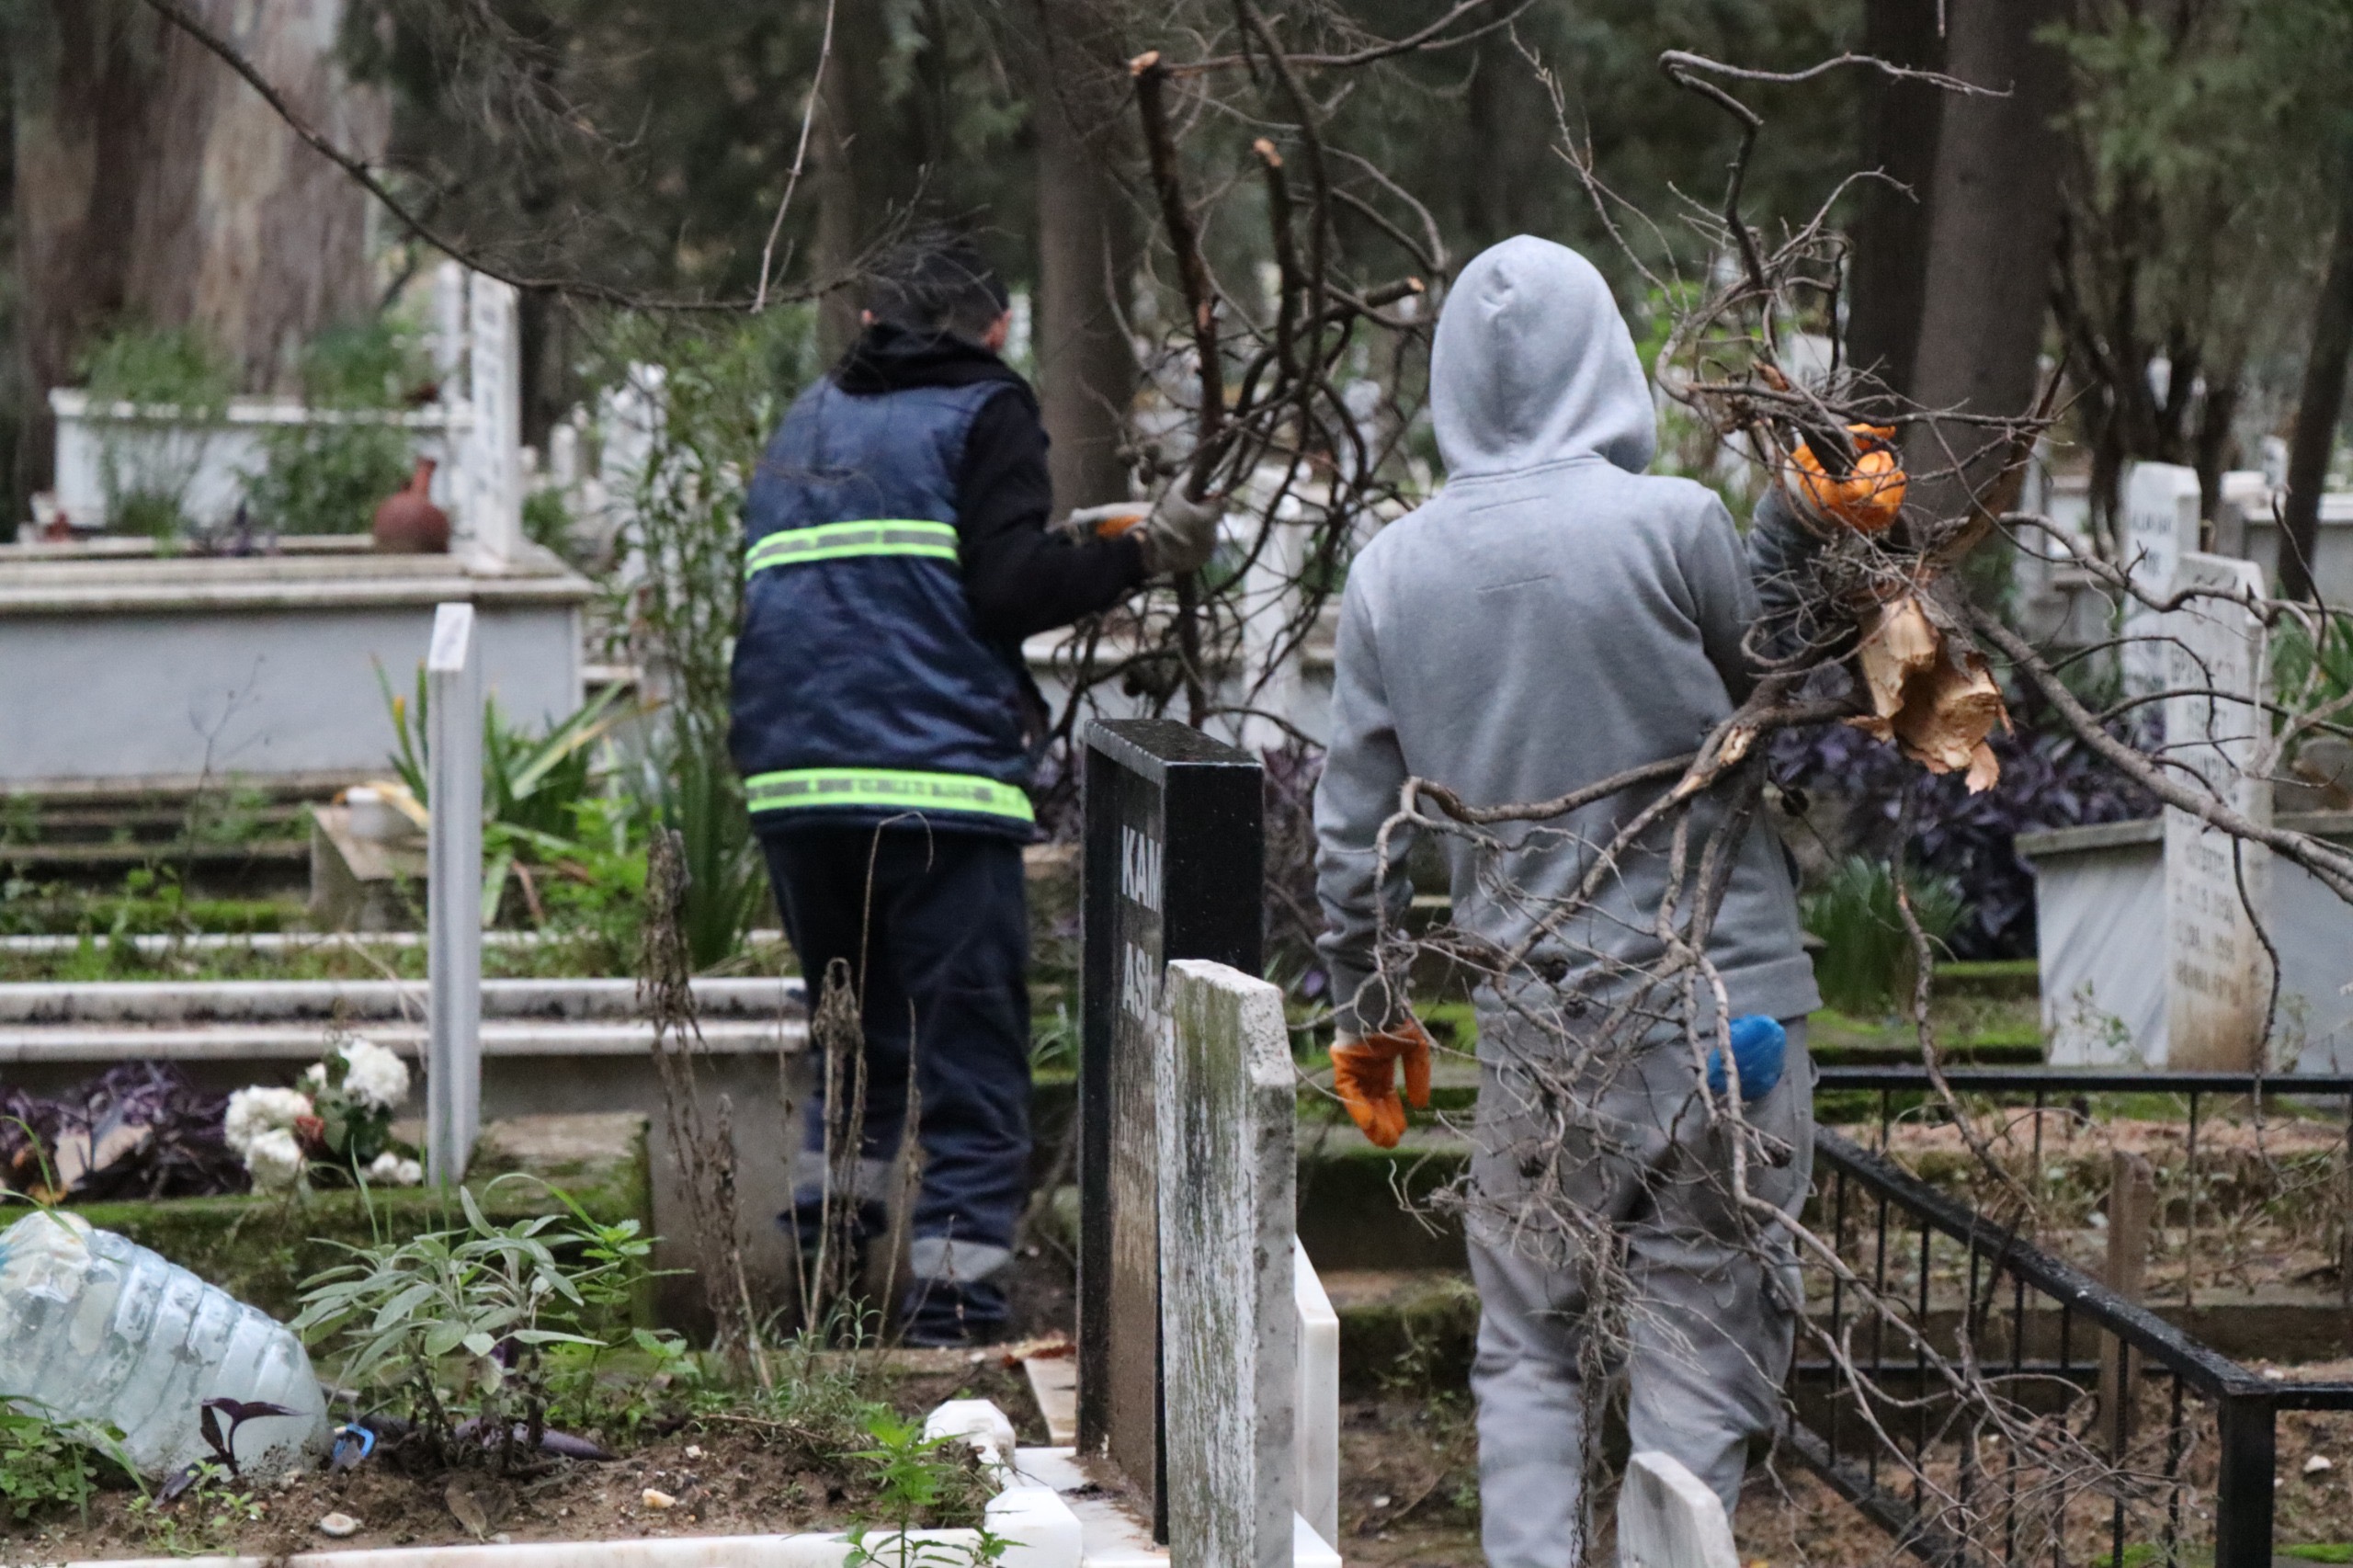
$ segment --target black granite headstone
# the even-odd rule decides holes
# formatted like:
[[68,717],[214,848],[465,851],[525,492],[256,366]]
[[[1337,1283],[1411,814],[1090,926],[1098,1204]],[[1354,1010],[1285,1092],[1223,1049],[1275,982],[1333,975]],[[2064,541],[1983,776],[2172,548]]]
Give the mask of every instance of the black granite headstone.
[[1262,769],[1255,758],[1175,721],[1136,720],[1093,723],[1086,739],[1082,1017],[1080,1066],[1079,1442],[1082,1453],[1105,1455],[1151,1500],[1157,1538],[1166,1540],[1160,1338],[1154,1051],[1160,1048],[1161,976],[1171,960],[1209,959],[1256,975],[1262,964]]

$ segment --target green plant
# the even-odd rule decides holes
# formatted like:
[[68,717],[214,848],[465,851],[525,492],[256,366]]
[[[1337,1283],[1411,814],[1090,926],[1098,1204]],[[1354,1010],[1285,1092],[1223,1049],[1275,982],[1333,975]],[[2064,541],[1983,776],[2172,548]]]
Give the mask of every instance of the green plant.
[[[621,705],[621,688],[607,687],[536,738],[506,723],[493,700],[484,701],[483,738],[483,809],[485,821],[539,833],[562,834],[571,827],[573,808],[590,792],[594,779],[593,745],[635,710]],[[380,663],[376,672],[395,732],[396,747],[389,761],[419,804],[429,806],[428,687],[422,665],[416,671],[414,700],[394,692]]]
[[360,1247],[338,1244],[354,1260],[306,1280],[294,1328],[313,1345],[333,1341],[341,1347],[343,1380],[400,1398],[437,1457],[449,1460],[461,1412],[474,1419],[494,1464],[504,1471],[538,1448],[552,1397],[545,1352],[550,1346],[604,1346],[607,1326],[624,1313],[645,1274],[653,1242],[638,1234],[637,1221],[598,1222],[559,1189],[551,1188],[567,1210],[496,1227],[486,1219],[471,1189],[459,1187],[463,1225]]
[[499,861],[523,888],[541,928],[572,937],[578,964],[601,971],[624,972],[635,962],[646,881],[645,814],[633,800],[590,797],[574,803],[574,832],[568,836],[501,827],[489,835],[494,857],[505,851],[508,857]]
[[363,533],[369,529],[377,505],[407,483],[415,457],[406,430],[395,425],[356,420],[328,424],[285,425],[271,429],[264,437],[265,468],[248,480],[247,495],[256,522],[283,536]]
[[[1828,1005],[1857,1016],[1884,1011],[1892,1003],[1908,1004],[1914,968],[1914,951],[1897,903],[1893,867],[1881,860],[1852,855],[1834,867],[1823,886],[1802,900],[1804,927],[1825,943],[1815,960],[1816,981]],[[1961,912],[1959,893],[1949,880],[1914,873],[1908,879],[1915,915],[1932,943],[1942,944]]]
[[264,1509],[251,1491],[239,1490],[228,1467],[207,1460],[189,1468],[184,1484],[135,1499],[131,1506],[131,1517],[149,1544],[172,1556],[188,1557],[222,1554],[228,1550],[238,1526],[261,1520]]
[[24,1408],[29,1402],[0,1396],[0,1509],[21,1524],[51,1506],[71,1506],[86,1519],[89,1501],[108,1470],[124,1470],[118,1434],[83,1422],[58,1422],[38,1409]]
[[199,330],[191,326],[163,328],[125,323],[100,336],[76,359],[76,368],[94,401],[176,407],[184,417],[200,418],[218,413],[226,403],[236,381],[234,368]]
[[681,834],[688,881],[681,919],[689,954],[697,969],[707,969],[734,955],[769,889],[734,771],[722,755],[685,746],[660,778],[660,824]]
[[968,1519],[980,1512],[988,1492],[971,1447],[956,1437],[926,1437],[922,1422],[877,1410],[869,1415],[864,1426],[873,1444],[848,1456],[869,1465],[885,1531],[878,1545],[869,1545],[873,1527],[861,1523],[851,1529],[847,1568],[943,1568],[994,1563],[1003,1556],[1009,1543],[983,1528],[974,1545],[921,1540],[914,1532],[951,1519]]
[[304,401],[310,407],[326,409],[391,409],[400,407],[414,390],[429,385],[433,374],[415,329],[394,318],[380,316],[365,322],[341,324],[322,329],[305,347],[301,370]]
[[[2291,618],[2284,619],[2274,634],[2270,645],[2275,697],[2284,711],[2275,717],[2275,725],[2292,715],[2341,699],[2353,690],[2353,617],[2334,613],[2323,619],[2317,638],[2306,625]],[[2340,723],[2349,721],[2340,714]]]
[[381,319],[325,328],[308,344],[301,365],[304,404],[327,420],[277,427],[265,436],[266,468],[249,480],[248,497],[257,521],[281,534],[305,535],[366,532],[377,504],[407,483],[416,457],[407,430],[380,416],[401,406],[407,392],[431,379],[415,332],[397,321]]
[[157,328],[134,324],[122,325],[98,338],[76,361],[93,403],[102,408],[118,403],[175,411],[174,422],[123,429],[108,425],[101,441],[100,464],[110,527],[116,531],[171,540],[187,529],[184,498],[212,439],[208,425],[218,417],[234,387],[234,369],[194,327]]
[[575,567],[584,563],[571,536],[573,519],[562,492],[551,487],[532,491],[523,502],[521,522],[526,537]]

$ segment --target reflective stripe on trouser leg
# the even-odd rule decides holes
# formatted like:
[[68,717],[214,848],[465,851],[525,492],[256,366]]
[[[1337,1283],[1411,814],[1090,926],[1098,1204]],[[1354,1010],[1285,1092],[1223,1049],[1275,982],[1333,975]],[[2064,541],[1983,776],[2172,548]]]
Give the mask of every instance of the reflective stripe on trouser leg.
[[[850,1177],[848,1197],[855,1201],[886,1203],[896,1194],[899,1164],[893,1159],[868,1157],[856,1160]],[[803,1147],[794,1157],[792,1173],[795,1201],[803,1204],[816,1202],[829,1192],[837,1199],[843,1196],[840,1186],[834,1182],[822,1152]]]
[[1008,1247],[948,1236],[916,1236],[910,1241],[910,1260],[914,1276],[919,1280],[974,1283],[986,1278],[1009,1262],[1012,1255]]
[[976,813],[1029,824],[1036,820],[1028,794],[1018,787],[977,775],[851,767],[829,767],[784,770],[754,775],[745,779],[746,805],[754,814],[834,806],[913,812],[931,810]]

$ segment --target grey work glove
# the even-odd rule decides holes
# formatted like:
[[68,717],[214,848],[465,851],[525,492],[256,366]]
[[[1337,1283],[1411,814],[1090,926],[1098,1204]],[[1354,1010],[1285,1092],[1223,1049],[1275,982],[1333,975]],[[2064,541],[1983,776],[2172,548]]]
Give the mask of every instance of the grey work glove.
[[1188,498],[1181,484],[1174,485],[1161,496],[1141,524],[1141,540],[1147,570],[1156,575],[1180,577],[1196,571],[1206,563],[1214,551],[1224,508],[1221,497],[1198,501]]

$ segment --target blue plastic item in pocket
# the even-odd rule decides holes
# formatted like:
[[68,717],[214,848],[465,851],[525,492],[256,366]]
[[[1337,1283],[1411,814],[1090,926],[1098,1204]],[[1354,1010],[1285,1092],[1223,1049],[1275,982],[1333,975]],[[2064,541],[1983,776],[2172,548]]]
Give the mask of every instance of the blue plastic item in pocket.
[[[1755,1101],[1770,1093],[1781,1078],[1787,1045],[1787,1032],[1778,1020],[1766,1015],[1747,1015],[1733,1019],[1729,1028],[1733,1060],[1738,1068],[1744,1101]],[[1708,1082],[1711,1094],[1720,1097],[1728,1093],[1729,1078],[1720,1047],[1711,1051],[1708,1062]]]

